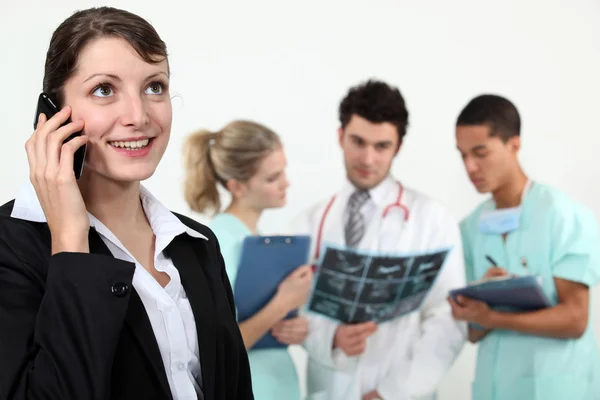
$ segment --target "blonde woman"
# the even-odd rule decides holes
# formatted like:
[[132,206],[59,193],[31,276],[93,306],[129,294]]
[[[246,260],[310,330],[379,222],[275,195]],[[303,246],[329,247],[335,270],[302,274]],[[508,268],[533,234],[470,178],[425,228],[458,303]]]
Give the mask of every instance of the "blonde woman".
[[[234,288],[240,259],[242,242],[246,236],[258,234],[257,224],[264,209],[283,207],[286,201],[286,191],[289,185],[285,174],[286,160],[280,138],[268,128],[250,121],[233,121],[218,132],[201,131],[191,134],[185,143],[186,176],[185,187],[185,197],[190,208],[200,213],[213,212],[217,214],[210,225],[219,240],[228,276]],[[254,398],[263,400],[300,399],[300,391],[296,371],[292,360],[286,348],[252,350],[252,346],[269,330],[283,344],[301,344],[308,333],[308,325],[304,316],[282,321],[289,312],[299,308],[306,302],[311,286],[312,274],[310,266],[300,266],[281,283],[275,296],[264,308],[248,319],[239,323],[244,343],[249,352]],[[218,185],[222,185],[231,195],[231,202],[222,213]]]

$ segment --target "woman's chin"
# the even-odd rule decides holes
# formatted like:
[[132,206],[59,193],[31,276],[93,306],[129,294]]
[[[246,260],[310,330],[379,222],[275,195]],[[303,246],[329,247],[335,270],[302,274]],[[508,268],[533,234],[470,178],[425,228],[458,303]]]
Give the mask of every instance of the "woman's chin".
[[156,165],[151,166],[149,165],[139,165],[135,166],[130,166],[125,169],[117,171],[106,171],[94,170],[90,168],[84,168],[82,175],[82,179],[88,179],[94,176],[101,177],[105,180],[124,184],[140,182],[149,179],[154,173],[156,169]]

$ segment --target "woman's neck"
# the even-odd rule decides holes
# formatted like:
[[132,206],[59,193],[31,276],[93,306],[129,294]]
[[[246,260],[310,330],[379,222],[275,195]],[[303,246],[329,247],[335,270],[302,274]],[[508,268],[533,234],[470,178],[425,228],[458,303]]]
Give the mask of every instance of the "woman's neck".
[[254,234],[258,234],[258,228],[257,228],[259,219],[262,213],[262,210],[257,210],[243,204],[239,202],[234,200],[227,208],[224,213],[230,214],[236,217],[245,224],[247,228]]
[[522,196],[528,181],[528,178],[520,167],[517,172],[508,180],[506,184],[500,187],[495,191],[493,193],[493,197],[497,208],[507,208],[516,207],[521,204]]
[[142,207],[140,197],[140,182],[126,183],[122,183],[109,180],[99,175],[91,173],[85,178],[80,178],[79,185],[80,190],[88,211],[118,237],[124,233],[138,230],[149,225]]

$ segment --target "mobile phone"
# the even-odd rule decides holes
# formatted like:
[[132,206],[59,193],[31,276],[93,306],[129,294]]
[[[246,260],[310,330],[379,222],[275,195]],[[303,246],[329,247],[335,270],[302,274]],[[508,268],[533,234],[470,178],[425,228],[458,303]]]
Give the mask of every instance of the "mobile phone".
[[[55,100],[45,93],[41,93],[39,96],[34,122],[34,131],[37,127],[38,119],[41,113],[45,114],[47,120],[60,111]],[[74,152],[74,166],[73,166],[76,180],[80,178],[83,172],[84,163],[86,154],[87,146],[84,144]],[[63,143],[63,144],[78,136],[82,135],[82,131],[80,131],[70,135]],[[60,126],[65,126],[71,122],[70,118]]]

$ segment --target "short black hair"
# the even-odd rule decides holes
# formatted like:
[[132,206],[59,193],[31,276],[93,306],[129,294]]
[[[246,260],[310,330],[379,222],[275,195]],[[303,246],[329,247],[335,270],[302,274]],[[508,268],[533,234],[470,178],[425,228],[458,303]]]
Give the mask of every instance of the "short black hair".
[[456,126],[475,125],[487,125],[490,129],[490,136],[496,136],[505,141],[515,136],[520,136],[521,122],[519,113],[516,107],[512,102],[505,98],[497,95],[489,94],[483,94],[474,98],[466,105],[457,118]]
[[342,129],[346,127],[354,114],[355,114],[373,123],[382,123],[387,122],[393,124],[397,129],[400,141],[406,135],[409,114],[403,97],[398,89],[389,85],[384,82],[371,79],[356,86],[352,87],[342,101],[339,107],[339,117]]

